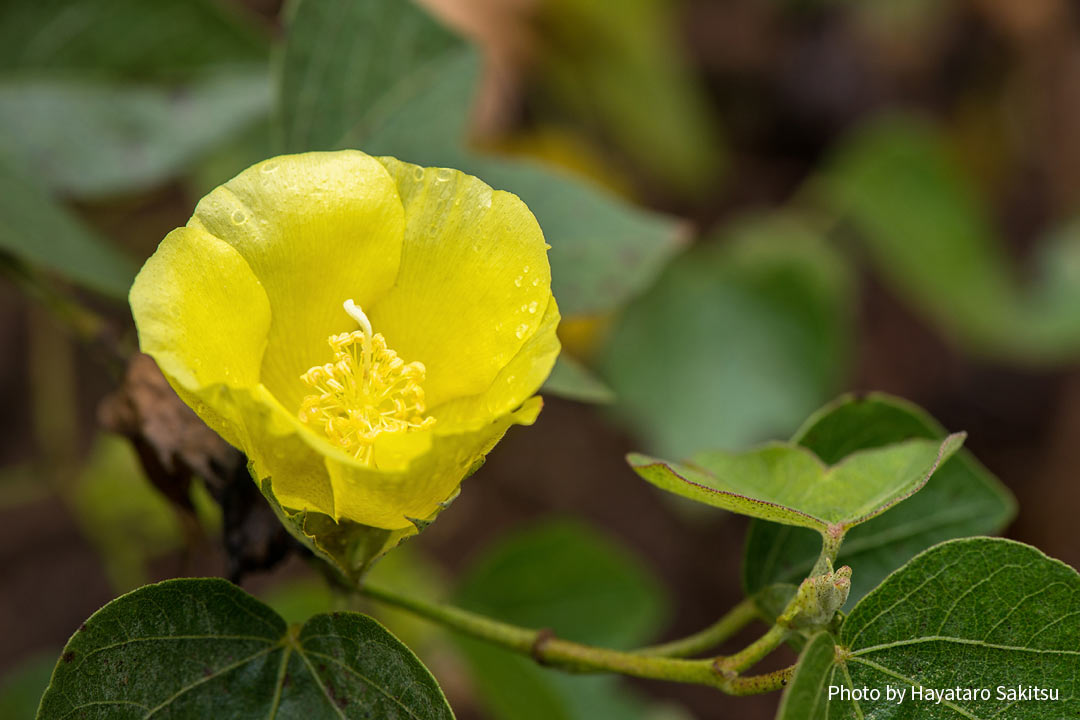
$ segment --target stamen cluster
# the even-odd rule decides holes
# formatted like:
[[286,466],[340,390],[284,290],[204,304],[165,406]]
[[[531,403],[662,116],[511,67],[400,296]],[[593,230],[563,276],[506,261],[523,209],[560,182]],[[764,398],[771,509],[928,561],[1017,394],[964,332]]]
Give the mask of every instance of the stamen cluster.
[[405,432],[431,426],[436,419],[424,416],[425,406],[422,384],[427,370],[421,362],[405,363],[387,344],[381,333],[371,333],[369,324],[365,329],[331,336],[328,342],[334,354],[333,362],[313,367],[301,376],[301,380],[316,392],[303,398],[299,412],[300,420],[321,429],[328,438],[358,460],[374,466],[374,442],[379,433]]

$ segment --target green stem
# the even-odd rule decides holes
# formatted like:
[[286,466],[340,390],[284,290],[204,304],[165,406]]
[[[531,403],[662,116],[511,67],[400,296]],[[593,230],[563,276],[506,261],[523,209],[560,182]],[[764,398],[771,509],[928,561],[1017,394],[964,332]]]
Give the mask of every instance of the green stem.
[[677,658],[685,658],[701,654],[719,645],[757,618],[757,608],[751,599],[744,599],[712,625],[694,634],[666,643],[647,647],[637,650],[637,654]]
[[762,676],[741,678],[722,671],[716,659],[691,660],[640,654],[590,646],[557,638],[551,631],[522,628],[455,607],[436,604],[396,594],[386,589],[366,585],[359,588],[362,594],[377,601],[403,609],[442,625],[474,637],[531,657],[540,664],[572,672],[612,672],[644,678],[711,686],[730,694],[742,695],[768,692],[782,687],[794,668]]
[[792,631],[779,625],[773,625],[767,633],[738,653],[724,658],[718,658],[716,662],[718,667],[725,675],[734,676],[751,667],[770,653],[788,638]]
[[817,560],[808,577],[820,576],[833,570],[836,557],[844,538],[845,528],[840,524],[830,525],[822,535],[822,549]]

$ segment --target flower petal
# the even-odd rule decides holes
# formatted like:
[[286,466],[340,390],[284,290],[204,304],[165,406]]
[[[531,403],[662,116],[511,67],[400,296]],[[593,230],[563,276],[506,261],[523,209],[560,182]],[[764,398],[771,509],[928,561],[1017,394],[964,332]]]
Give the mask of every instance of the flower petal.
[[423,361],[428,371],[424,386],[428,407],[434,407],[450,399],[482,393],[539,327],[550,296],[550,273],[545,244],[539,225],[522,201],[510,193],[495,191],[475,177],[444,168],[422,168],[389,158],[379,158],[396,181],[405,211],[405,238],[396,285],[371,310],[372,323],[405,361]]
[[218,384],[250,388],[258,383],[261,363],[270,325],[270,306],[263,288],[244,259],[232,246],[200,229],[185,227],[170,232],[136,277],[129,296],[142,350],[153,356],[164,373],[191,389]]
[[252,394],[237,399],[244,413],[247,436],[245,446],[256,477],[260,479],[270,478],[273,493],[280,504],[294,510],[315,511],[334,516],[336,511],[336,500],[324,460],[326,453],[341,453],[337,449],[308,429],[263,386],[259,386]]
[[271,323],[270,305],[265,292],[246,261],[233,246],[197,227],[181,227],[168,235],[137,276],[129,296],[143,351],[151,355],[183,401],[226,441],[247,453],[261,477],[271,476],[275,491],[287,506],[333,514],[333,495],[322,457],[311,438],[305,439],[298,434],[298,422],[259,382],[260,367]]
[[335,518],[352,520],[362,524],[389,529],[409,528],[413,519],[428,518],[455,493],[462,479],[494,446],[512,424],[533,424],[541,408],[543,400],[533,396],[516,411],[498,418],[471,432],[433,436],[431,450],[415,458],[405,470],[390,472],[364,467],[358,463],[344,462],[328,455],[326,462],[336,501]]
[[537,391],[548,376],[560,351],[560,343],[556,335],[556,329],[560,320],[560,315],[554,296],[549,301],[540,326],[508,364],[501,370],[488,388],[480,394],[455,399],[431,409],[429,414],[438,420],[432,429],[435,433],[454,432],[471,429],[488,421],[490,417],[506,414],[521,404],[523,400]]
[[332,334],[356,329],[355,323],[343,312],[342,303],[350,298],[366,310],[392,286],[399,267],[405,219],[395,183],[380,162],[358,151],[281,156],[255,165],[203,198],[188,226],[203,228],[236,248],[266,290],[272,318],[260,379],[290,412],[295,412],[307,390],[298,378],[311,367],[331,360],[327,339]]

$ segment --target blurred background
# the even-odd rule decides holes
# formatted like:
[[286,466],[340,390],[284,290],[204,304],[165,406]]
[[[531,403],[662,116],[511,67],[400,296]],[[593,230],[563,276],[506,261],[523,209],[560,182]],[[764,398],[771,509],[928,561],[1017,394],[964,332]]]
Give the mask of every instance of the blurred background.
[[[513,429],[438,522],[376,567],[378,580],[586,641],[629,647],[702,628],[739,601],[745,519],[672,501],[638,479],[622,460],[631,449],[672,457],[788,437],[810,413],[842,392],[886,391],[918,403],[950,430],[968,431],[967,447],[1016,495],[1020,510],[1004,533],[1078,567],[1080,489],[1080,9],[1070,0],[429,0],[303,0],[283,6],[271,0],[7,0],[0,7],[0,272],[0,446],[0,717],[31,717],[62,645],[85,618],[112,597],[147,582],[182,575],[228,575],[295,621],[339,603],[269,517],[252,485],[213,479],[213,443],[172,403],[150,363],[127,366],[137,345],[125,298],[132,276],[163,236],[188,218],[201,195],[259,159],[284,152],[353,147],[422,164],[457,167],[520,195],[536,214],[551,246],[554,291],[563,311],[563,356],[545,390],[546,407],[535,427]],[[569,678],[384,611],[378,616],[429,663],[461,720],[668,720],[771,717],[778,697],[728,698],[712,690],[609,678]]]

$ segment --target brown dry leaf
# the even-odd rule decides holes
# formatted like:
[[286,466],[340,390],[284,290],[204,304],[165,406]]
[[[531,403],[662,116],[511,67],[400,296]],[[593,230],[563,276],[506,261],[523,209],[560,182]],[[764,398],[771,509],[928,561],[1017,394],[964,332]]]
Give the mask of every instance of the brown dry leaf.
[[236,467],[244,463],[244,457],[212,431],[174,392],[150,356],[138,352],[132,357],[120,387],[102,401],[98,409],[99,419],[104,427],[129,439],[133,444],[152,483],[172,501],[183,508],[192,509],[189,493],[191,477],[197,475],[205,479],[217,497]]
[[193,512],[189,486],[194,475],[204,478],[212,495],[221,504],[224,516],[224,540],[229,562],[228,576],[236,583],[248,572],[269,569],[300,547],[283,528],[249,476],[245,456],[220,438],[176,395],[150,356],[139,353],[132,357],[120,387],[99,405],[99,419],[104,427],[128,438],[134,445],[150,481],[177,506]]

